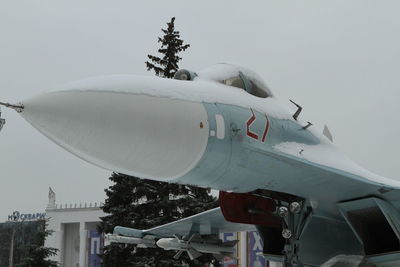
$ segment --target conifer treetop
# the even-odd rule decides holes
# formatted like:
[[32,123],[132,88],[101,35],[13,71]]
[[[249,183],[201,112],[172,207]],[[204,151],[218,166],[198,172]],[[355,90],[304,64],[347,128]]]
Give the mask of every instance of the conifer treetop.
[[190,47],[190,44],[184,44],[183,40],[180,37],[180,32],[175,30],[175,17],[172,17],[170,22],[167,23],[167,29],[160,29],[164,33],[163,37],[158,37],[158,43],[161,43],[161,48],[157,51],[164,56],[160,57],[152,55],[148,55],[149,61],[145,62],[148,71],[153,70],[157,76],[168,78],[173,78],[174,74],[179,68],[178,63],[182,58],[178,56],[179,53],[185,50]]

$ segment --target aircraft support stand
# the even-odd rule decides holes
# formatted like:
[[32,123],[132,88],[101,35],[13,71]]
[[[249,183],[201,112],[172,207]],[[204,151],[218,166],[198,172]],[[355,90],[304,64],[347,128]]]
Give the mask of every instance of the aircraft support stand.
[[312,207],[306,203],[306,201],[301,202],[294,202],[290,203],[288,207],[282,206],[278,208],[278,214],[282,217],[282,221],[283,225],[282,235],[285,240],[284,253],[284,267],[290,267],[294,266],[298,267],[302,267],[303,265],[299,259],[299,241],[305,229],[309,222],[312,217]]

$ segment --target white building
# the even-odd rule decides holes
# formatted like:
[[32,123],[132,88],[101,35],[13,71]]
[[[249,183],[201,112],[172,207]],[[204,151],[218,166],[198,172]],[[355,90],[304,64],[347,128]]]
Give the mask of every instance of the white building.
[[101,205],[96,203],[92,204],[56,205],[54,192],[50,188],[49,197],[49,203],[46,209],[46,216],[49,220],[48,229],[54,231],[52,235],[47,238],[44,246],[56,248],[59,250],[58,254],[52,258],[60,263],[64,267],[95,267],[100,266],[98,255],[103,242],[101,237],[96,230],[97,225],[100,221],[100,217],[107,216],[99,207]]

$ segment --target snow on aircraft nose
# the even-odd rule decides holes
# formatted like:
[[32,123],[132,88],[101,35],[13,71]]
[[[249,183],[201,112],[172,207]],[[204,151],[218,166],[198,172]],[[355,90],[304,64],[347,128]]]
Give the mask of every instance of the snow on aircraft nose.
[[54,142],[70,152],[91,163],[113,171],[135,176],[163,181],[181,177],[194,168],[204,153],[208,139],[208,132],[207,113],[203,104],[155,95],[147,95],[134,88],[129,90],[108,90],[104,88],[98,89],[94,86],[87,86],[95,89],[75,88],[46,93],[25,101],[22,117]]

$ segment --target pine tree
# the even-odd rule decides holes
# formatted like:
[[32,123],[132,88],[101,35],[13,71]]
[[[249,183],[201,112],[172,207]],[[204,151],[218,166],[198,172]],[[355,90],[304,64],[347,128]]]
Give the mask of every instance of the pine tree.
[[173,78],[174,74],[178,69],[178,63],[182,58],[178,56],[179,53],[185,50],[191,46],[188,44],[184,44],[183,40],[180,39],[180,32],[175,30],[175,17],[172,17],[170,22],[167,25],[167,29],[161,29],[164,34],[162,38],[158,36],[158,42],[161,43],[161,48],[157,51],[163,55],[162,58],[152,55],[148,55],[150,62],[148,61],[145,62],[148,70],[154,70],[155,74],[158,76],[166,78]]
[[[107,233],[111,232],[116,225],[140,229],[146,229],[174,221],[216,207],[217,205],[216,199],[208,194],[207,190],[194,187],[147,180],[121,174],[113,174],[109,179],[115,183],[106,190],[107,198],[102,211],[111,214],[102,218],[102,222],[99,227],[98,231]],[[125,266],[182,266],[182,261],[187,262],[191,266],[205,266],[201,263],[209,262],[213,259],[209,255],[205,255],[194,261],[190,261],[185,254],[178,260],[172,259],[176,252],[172,251],[165,251],[159,248],[149,249],[137,248],[133,245],[115,244],[115,243],[105,247],[102,257],[104,266],[108,267]]]
[[32,241],[24,248],[25,252],[20,263],[14,266],[21,267],[56,267],[60,265],[55,261],[48,259],[48,257],[56,255],[59,249],[45,247],[44,245],[46,237],[50,236],[53,231],[47,230],[47,220],[40,220],[38,226],[39,228],[37,232],[33,237]]
[[[101,218],[101,222],[97,230],[101,233],[112,233],[115,226],[134,227],[130,214],[131,207],[135,202],[135,197],[133,193],[136,186],[136,179],[132,179],[128,176],[113,173],[109,179],[114,183],[109,188],[105,190],[107,197],[102,209],[106,214],[111,214]],[[123,245],[114,243],[104,247],[101,257],[102,259],[102,265],[107,267],[130,266],[134,265],[133,254],[135,249],[135,245]]]

